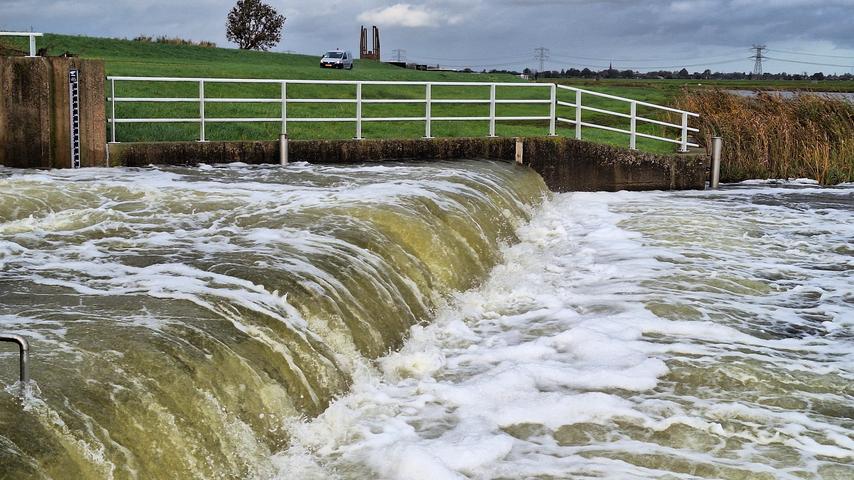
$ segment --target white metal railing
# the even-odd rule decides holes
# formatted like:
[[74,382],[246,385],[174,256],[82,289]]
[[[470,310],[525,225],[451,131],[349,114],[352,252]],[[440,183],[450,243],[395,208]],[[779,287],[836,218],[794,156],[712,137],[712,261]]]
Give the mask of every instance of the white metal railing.
[[36,47],[36,37],[41,37],[44,35],[42,33],[30,32],[4,32],[0,31],[0,36],[29,37],[29,57],[35,57],[37,52]]
[[[496,136],[496,121],[548,121],[548,135],[555,136],[557,121],[575,125],[575,137],[581,139],[582,126],[627,134],[630,138],[629,147],[635,150],[637,137],[653,139],[680,145],[680,151],[686,151],[688,146],[698,146],[688,141],[688,133],[699,131],[688,126],[688,116],[698,117],[698,114],[644,102],[550,83],[452,82],[317,80],[230,79],[216,78],[143,77],[109,76],[110,96],[106,99],[110,104],[109,123],[111,127],[110,143],[117,143],[116,132],[118,124],[145,123],[199,123],[199,141],[206,142],[205,127],[207,123],[281,123],[281,134],[287,134],[288,122],[353,122],[355,126],[355,139],[362,139],[362,125],[366,122],[386,122],[421,121],[425,123],[424,138],[432,138],[432,123],[436,121],[488,121],[488,136]],[[116,103],[198,103],[198,117],[186,118],[117,118]],[[144,97],[118,96],[116,86],[117,82],[173,82],[194,83],[198,85],[198,97]],[[280,115],[276,117],[244,117],[230,118],[206,116],[205,106],[214,103],[280,104]],[[281,86],[278,98],[223,98],[206,96],[206,86],[211,84],[263,84]],[[294,117],[288,115],[288,104],[355,104],[355,115],[346,117]],[[295,98],[288,93],[288,85],[332,85],[355,86],[355,96],[351,98]],[[364,116],[362,107],[366,104],[424,104],[424,114],[420,116],[382,117]],[[424,98],[363,98],[364,85],[393,86],[424,86]],[[433,88],[448,86],[488,88],[489,99],[446,99],[433,97]],[[485,116],[433,116],[433,105],[489,104],[489,113]],[[549,105],[549,115],[532,115],[498,116],[496,107],[503,104],[536,104]],[[630,130],[581,121],[583,109],[630,119]],[[629,103],[630,114],[620,113],[581,104],[582,93]],[[531,99],[504,99],[496,97],[498,88],[537,88],[548,91],[548,97]],[[681,135],[679,140],[638,132],[637,121],[680,129]],[[681,125],[637,116],[638,105],[681,115]],[[557,116],[557,106],[575,107],[575,120]],[[575,103],[560,101],[557,96],[559,90],[575,91]]]
[[[699,114],[631,99],[558,84],[557,89],[574,92],[575,98],[573,103],[555,100],[557,105],[575,108],[575,118],[571,119],[557,116],[557,121],[574,125],[576,139],[582,139],[582,127],[595,128],[629,135],[629,149],[636,149],[637,139],[638,137],[678,144],[680,152],[687,152],[688,147],[698,147],[699,145],[688,141],[689,132],[699,132],[699,130],[688,126],[689,117],[699,117]],[[629,103],[630,113],[628,114],[582,105],[582,95],[589,95],[602,98]],[[629,130],[582,121],[584,110],[629,119],[630,125]],[[678,129],[680,133],[680,140],[638,132],[637,127],[637,121],[645,122],[665,127]],[[680,124],[676,124],[654,119],[639,116],[637,112],[637,106],[646,107],[680,115]]]

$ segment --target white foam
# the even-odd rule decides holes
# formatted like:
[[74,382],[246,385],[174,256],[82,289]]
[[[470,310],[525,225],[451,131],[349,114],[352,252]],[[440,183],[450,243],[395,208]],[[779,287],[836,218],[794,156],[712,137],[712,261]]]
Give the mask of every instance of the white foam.
[[[295,464],[312,465],[304,472],[348,478],[472,478],[558,476],[689,477],[671,469],[664,459],[655,468],[633,459],[651,455],[719,469],[714,476],[769,474],[789,479],[854,455],[854,441],[845,422],[814,411],[791,411],[767,405],[762,397],[788,396],[842,403],[835,408],[850,408],[850,399],[814,392],[854,374],[850,323],[840,317],[854,317],[854,308],[839,299],[842,291],[851,291],[851,275],[813,268],[853,226],[849,217],[811,218],[799,210],[751,204],[753,194],[785,196],[788,192],[757,185],[757,190],[718,192],[699,200],[703,193],[561,194],[518,233],[522,242],[505,250],[505,260],[480,288],[458,295],[431,326],[415,327],[405,348],[378,361],[379,369],[363,368],[351,391],[316,419],[290,425],[294,446],[273,458],[285,479]],[[821,309],[835,312],[831,337],[770,335],[759,328],[807,328],[794,299],[820,286]],[[828,244],[804,244],[798,264],[767,244],[797,241],[796,223],[828,230]],[[662,231],[644,213],[679,216],[682,222]],[[800,280],[767,280],[756,273],[781,271],[797,267]],[[675,432],[694,432],[674,446],[654,438],[655,432]],[[728,217],[693,219],[689,215],[715,208],[728,209]],[[766,457],[764,451],[786,447],[797,451],[797,457]],[[745,443],[740,449],[702,448],[704,440],[722,446],[731,439]],[[745,238],[734,227],[762,228],[764,235]],[[566,429],[581,436],[565,445],[556,441]],[[639,432],[626,431],[618,425],[633,425]],[[590,425],[604,429],[605,437]]]

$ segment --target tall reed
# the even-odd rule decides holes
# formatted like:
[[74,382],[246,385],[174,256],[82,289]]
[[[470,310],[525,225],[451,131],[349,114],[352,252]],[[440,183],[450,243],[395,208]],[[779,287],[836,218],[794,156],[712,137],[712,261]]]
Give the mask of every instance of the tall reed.
[[823,184],[834,184],[854,181],[854,104],[845,100],[814,94],[801,94],[789,99],[775,93],[760,93],[755,97],[743,97],[718,90],[684,91],[677,101],[679,108],[699,113],[701,117],[697,123],[699,143],[709,151],[712,136],[722,136],[724,140],[721,173],[721,179],[728,182],[759,178],[812,178]]

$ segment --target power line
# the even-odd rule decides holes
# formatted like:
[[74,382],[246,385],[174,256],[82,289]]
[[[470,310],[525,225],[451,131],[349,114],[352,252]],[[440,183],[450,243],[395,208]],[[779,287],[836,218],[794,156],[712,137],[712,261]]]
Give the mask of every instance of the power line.
[[766,45],[760,45],[754,44],[751,49],[755,51],[754,56],[750,57],[754,60],[753,76],[763,76],[763,62],[764,58],[763,53],[767,49]]
[[769,51],[776,52],[791,54],[799,55],[803,55],[817,57],[836,58],[851,59],[854,55],[837,55],[823,54],[808,52],[797,51],[778,49],[769,49]]
[[544,72],[544,61],[550,58],[550,49],[543,47],[539,47],[534,49],[534,59],[539,61],[539,68],[538,72]]
[[765,59],[784,62],[789,63],[802,64],[819,66],[834,67],[850,68],[854,68],[854,65],[833,64],[825,63],[802,61],[772,57],[764,57]]
[[686,60],[698,60],[698,58],[711,59],[723,58],[725,57],[730,58],[734,55],[737,55],[743,53],[740,51],[734,51],[730,53],[710,56],[682,58],[621,58],[607,58],[589,57],[569,55],[559,54],[553,54],[550,56],[565,59],[573,59],[603,61],[626,62],[676,62]]

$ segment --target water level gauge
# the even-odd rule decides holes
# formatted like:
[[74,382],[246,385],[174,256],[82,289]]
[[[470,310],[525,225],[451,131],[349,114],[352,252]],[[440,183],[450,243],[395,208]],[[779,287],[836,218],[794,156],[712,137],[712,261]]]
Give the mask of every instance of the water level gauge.
[[75,169],[80,168],[81,164],[80,159],[80,113],[79,90],[79,72],[76,68],[69,71],[69,95],[70,117],[70,132],[71,154],[71,167]]

